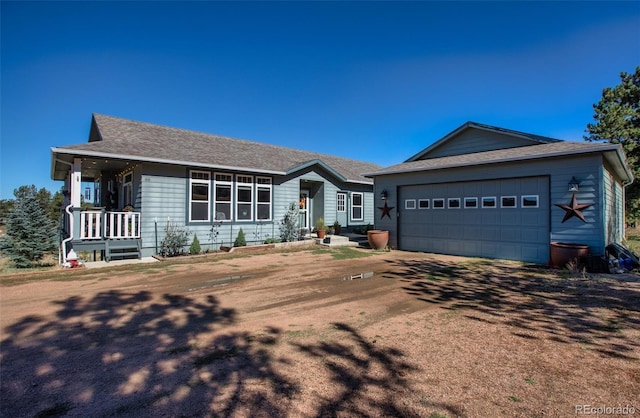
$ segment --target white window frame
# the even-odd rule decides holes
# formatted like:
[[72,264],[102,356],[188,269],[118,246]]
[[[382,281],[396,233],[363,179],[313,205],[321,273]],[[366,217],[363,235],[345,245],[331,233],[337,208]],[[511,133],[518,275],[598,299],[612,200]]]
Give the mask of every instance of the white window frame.
[[[459,198],[448,198],[447,201],[447,205],[448,209],[460,209],[461,207],[461,199]],[[452,206],[452,202],[457,202],[457,206]]]
[[[509,195],[510,196],[501,196],[500,201],[500,207],[502,208],[509,209],[513,209],[517,208],[517,198],[518,197]],[[505,206],[504,203],[504,199],[513,199],[514,204],[512,205],[514,206]]]
[[[210,222],[211,214],[211,203],[212,199],[211,192],[211,176],[210,172],[206,171],[198,170],[189,170],[189,177],[189,222],[198,223]],[[206,219],[201,219],[193,220],[193,202],[202,203],[205,201],[195,200],[193,198],[193,184],[205,185],[207,188],[207,206]],[[194,178],[194,174],[202,174],[204,178]]]
[[338,213],[344,213],[346,212],[347,204],[346,205],[347,199],[347,194],[344,192],[337,192],[336,201],[336,209]]
[[[253,210],[255,203],[255,198],[254,183],[253,176],[247,175],[236,175],[235,188],[235,207],[236,211],[235,212],[236,216],[235,217],[237,222],[252,222],[254,218],[253,214]],[[242,189],[248,189],[251,194],[251,200],[247,202],[243,201],[241,202],[239,198],[239,191]],[[240,205],[244,205],[249,207],[249,218],[244,219],[240,219]],[[239,181],[245,179],[249,181]]]
[[[273,196],[272,177],[264,177],[256,176],[256,186],[255,201],[256,209],[255,211],[256,221],[272,221],[272,208]],[[260,211],[257,209],[262,206],[268,206],[268,218],[258,219]],[[269,194],[269,202],[261,202],[259,199],[260,194],[260,190],[268,190]]]
[[[465,197],[464,200],[464,208],[467,209],[477,209],[478,207],[478,198],[476,197]],[[474,205],[472,206],[467,205],[467,202],[474,202]]]
[[[418,209],[421,210],[426,210],[430,209],[430,199],[419,199],[418,202]],[[425,203],[427,204],[423,208],[422,204]]]
[[408,210],[415,210],[417,206],[416,205],[416,200],[414,199],[406,199],[405,202],[405,209]]
[[[234,199],[233,198],[233,175],[228,173],[216,172],[214,175],[213,196],[214,218],[217,222],[231,222],[233,219]],[[217,203],[224,204],[229,204],[229,219],[217,219]],[[228,187],[229,191],[230,199],[229,201],[217,201],[217,190],[218,186],[224,187]],[[218,179],[218,176],[222,176],[230,178],[228,180]]]
[[[350,213],[352,222],[353,221],[363,221],[364,219],[364,193],[360,192],[352,192],[351,195],[351,209]],[[361,204],[359,205],[355,205],[354,202],[354,196],[360,196],[360,200]],[[355,217],[354,214],[354,209],[356,208],[360,208],[360,217]]]
[[[481,198],[481,206],[482,208],[493,209],[497,208],[497,200],[496,196],[485,196]],[[489,206],[485,205],[485,200],[487,199],[492,200],[494,204],[492,205],[494,206]]]
[[[133,171],[129,171],[122,176],[123,182],[122,188],[123,190],[123,207],[128,206],[128,205],[133,206]],[[131,178],[127,182],[127,177]]]
[[[432,208],[435,210],[441,210],[445,209],[445,203],[446,203],[444,198],[435,198],[433,199],[432,200]],[[436,202],[441,202],[442,206],[440,207],[436,206]]]
[[[526,209],[538,208],[539,206],[539,195],[522,195],[521,198],[521,208]],[[524,204],[525,200],[526,199],[535,199],[535,205],[526,205]]]

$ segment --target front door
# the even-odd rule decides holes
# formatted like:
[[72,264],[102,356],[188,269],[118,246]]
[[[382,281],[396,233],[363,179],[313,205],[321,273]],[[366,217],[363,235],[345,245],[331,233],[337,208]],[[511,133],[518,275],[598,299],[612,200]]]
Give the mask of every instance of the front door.
[[306,189],[300,189],[299,210],[299,222],[300,228],[310,232],[310,202],[310,190]]
[[336,219],[339,224],[343,227],[347,227],[347,193],[343,192],[338,192],[336,198]]

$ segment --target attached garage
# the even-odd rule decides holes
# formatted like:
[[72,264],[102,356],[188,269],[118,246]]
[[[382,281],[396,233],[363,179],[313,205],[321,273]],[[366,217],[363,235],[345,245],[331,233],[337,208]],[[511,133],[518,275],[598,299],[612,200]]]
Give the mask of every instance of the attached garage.
[[[596,253],[603,253],[606,244],[621,240],[624,233],[624,214],[619,203],[624,200],[624,186],[633,179],[618,145],[569,142],[469,122],[405,162],[368,175],[374,178],[377,206],[380,210],[376,219],[376,228],[390,230],[390,244],[398,249],[415,251],[516,260],[546,264],[549,259],[550,243],[554,241],[586,243]],[[579,202],[592,204],[582,213],[586,222],[576,217],[566,220],[566,212],[555,205],[569,203],[574,195]],[[569,191],[568,184],[575,178],[580,178],[579,191]],[[617,190],[618,195],[614,199],[608,189]]]

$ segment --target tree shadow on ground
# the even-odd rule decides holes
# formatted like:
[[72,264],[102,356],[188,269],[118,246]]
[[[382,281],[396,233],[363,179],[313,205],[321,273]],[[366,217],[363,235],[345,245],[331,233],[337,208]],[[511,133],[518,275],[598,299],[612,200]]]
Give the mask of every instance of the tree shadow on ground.
[[149,292],[107,291],[88,299],[74,296],[59,302],[55,321],[38,316],[26,317],[5,329],[8,336],[1,343],[2,377],[0,387],[2,415],[12,417],[95,416],[206,416],[210,414],[228,416],[241,409],[250,415],[285,415],[287,403],[273,403],[263,390],[250,387],[252,380],[258,380],[286,400],[296,392],[296,386],[278,373],[267,350],[278,330],[270,330],[258,339],[241,332],[224,332],[224,327],[235,323],[235,310],[222,308],[215,297],[209,296],[198,300],[179,295],[167,294],[155,299]]
[[331,340],[309,343],[292,343],[296,348],[311,358],[322,361],[330,375],[329,380],[332,389],[325,397],[318,395],[319,405],[316,416],[321,417],[351,416],[358,417],[416,417],[423,416],[425,408],[435,408],[446,411],[454,416],[464,417],[462,411],[454,405],[431,402],[412,389],[405,377],[416,370],[405,358],[405,354],[401,350],[385,347],[378,347],[375,342],[362,336],[357,330],[345,323],[332,323],[333,328],[340,334]]
[[640,330],[640,280],[630,280],[624,276],[592,278],[580,277],[563,277],[564,273],[538,266],[492,260],[473,260],[464,262],[447,262],[439,260],[390,261],[389,277],[399,277],[406,292],[425,302],[441,305],[445,309],[464,310],[467,318],[492,323],[501,323],[513,327],[513,335],[534,340],[542,335],[551,340],[566,343],[578,343],[611,357],[637,360],[640,349],[640,342],[634,337],[626,336],[625,329]]

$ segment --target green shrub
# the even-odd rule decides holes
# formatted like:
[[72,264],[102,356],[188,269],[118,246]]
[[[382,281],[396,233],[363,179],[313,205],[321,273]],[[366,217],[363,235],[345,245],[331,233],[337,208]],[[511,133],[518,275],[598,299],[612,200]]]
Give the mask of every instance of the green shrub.
[[291,203],[288,208],[280,222],[280,238],[282,242],[291,242],[299,240],[299,208],[297,203]]
[[244,233],[241,227],[236,238],[236,240],[234,241],[234,245],[235,247],[239,247],[246,246],[247,245]]
[[192,243],[190,247],[190,254],[194,254],[192,255],[199,254],[201,251],[201,249],[199,241],[197,237],[197,234],[194,234],[194,237]]
[[190,233],[186,230],[177,226],[176,224],[168,221],[165,230],[165,236],[161,244],[162,249],[161,252],[161,256],[170,257],[181,255],[184,253],[184,247],[188,245],[188,240]]

